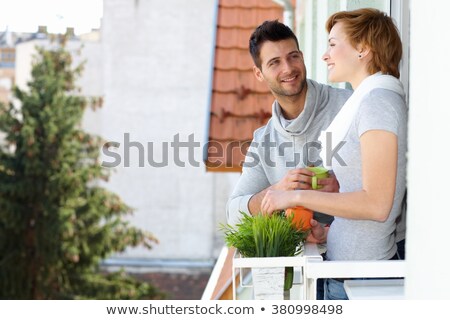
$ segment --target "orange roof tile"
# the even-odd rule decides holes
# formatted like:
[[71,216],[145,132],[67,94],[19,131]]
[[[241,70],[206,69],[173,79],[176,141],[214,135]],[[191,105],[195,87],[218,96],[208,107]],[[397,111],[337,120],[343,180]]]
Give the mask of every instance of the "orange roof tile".
[[215,171],[240,171],[248,145],[252,138],[254,130],[265,124],[271,116],[271,106],[274,99],[266,84],[257,81],[253,73],[253,64],[248,49],[248,42],[251,34],[256,27],[264,21],[277,19],[282,20],[283,8],[270,0],[219,0],[219,4],[216,31],[216,41],[214,65],[214,72],[211,96],[209,131],[209,144],[206,162],[208,170]]

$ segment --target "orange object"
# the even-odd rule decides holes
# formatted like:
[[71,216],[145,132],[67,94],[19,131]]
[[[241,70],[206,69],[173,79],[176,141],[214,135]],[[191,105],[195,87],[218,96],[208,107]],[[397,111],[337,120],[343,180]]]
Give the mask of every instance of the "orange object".
[[288,217],[293,214],[294,216],[292,222],[295,226],[297,229],[308,230],[312,227],[310,222],[313,217],[313,211],[301,206],[296,206],[298,207],[290,208],[286,209],[285,212],[286,216]]

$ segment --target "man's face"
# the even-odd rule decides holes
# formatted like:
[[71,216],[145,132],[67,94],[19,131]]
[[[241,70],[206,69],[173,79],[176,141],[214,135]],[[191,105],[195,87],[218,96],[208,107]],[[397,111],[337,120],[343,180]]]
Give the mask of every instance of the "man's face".
[[260,52],[261,68],[254,67],[254,71],[255,75],[259,81],[266,81],[273,94],[277,97],[293,97],[301,94],[306,85],[306,69],[303,58],[303,53],[298,49],[294,39],[288,39],[275,42],[267,41],[262,45]]

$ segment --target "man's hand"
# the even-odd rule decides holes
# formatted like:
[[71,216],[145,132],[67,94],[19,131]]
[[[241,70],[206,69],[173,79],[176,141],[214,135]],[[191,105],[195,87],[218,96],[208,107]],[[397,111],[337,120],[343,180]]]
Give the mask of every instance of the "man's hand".
[[320,179],[318,179],[317,184],[322,186],[322,188],[316,190],[324,192],[338,193],[340,188],[339,183],[334,174],[335,173],[330,173],[328,178]]
[[300,190],[298,189],[307,190],[312,190],[311,183],[311,177],[314,176],[314,173],[306,169],[302,168],[303,169],[295,169],[289,170],[285,176],[277,183],[270,187],[271,190],[285,191],[290,190]]
[[311,219],[311,227],[312,225],[311,231],[306,240],[307,242],[320,244],[326,242],[327,236],[328,231],[329,227],[323,227],[320,223],[313,219]]
[[[269,188],[271,190],[281,190],[285,191],[290,190],[313,190],[311,185],[312,181],[311,177],[315,175],[313,172],[304,168],[299,169],[295,169],[289,170],[287,174],[280,181]],[[332,192],[336,193],[339,192],[339,183],[333,173],[330,173],[328,178],[318,179],[318,185],[321,185],[323,187],[318,191],[328,192]]]

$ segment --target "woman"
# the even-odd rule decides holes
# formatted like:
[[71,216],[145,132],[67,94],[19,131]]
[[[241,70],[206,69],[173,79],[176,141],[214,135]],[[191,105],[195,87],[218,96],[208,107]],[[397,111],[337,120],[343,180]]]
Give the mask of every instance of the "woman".
[[[395,229],[395,219],[399,216],[406,183],[406,133],[407,119],[403,87],[398,79],[399,75],[398,67],[402,53],[402,44],[397,30],[391,18],[384,13],[374,9],[360,9],[355,11],[341,12],[332,15],[328,20],[326,26],[329,36],[329,46],[323,58],[328,67],[330,82],[349,82],[355,91],[327,130],[321,134],[322,151],[321,155],[325,166],[333,170],[340,184],[340,193],[328,193],[309,190],[284,191],[268,191],[262,203],[262,210],[267,213],[299,205],[335,216],[335,220],[329,228],[323,228],[313,220],[313,240],[317,242],[327,242],[327,260],[387,260],[396,258]],[[326,279],[325,284],[325,299],[347,299],[342,282],[337,279]],[[330,154],[331,149],[336,153]]]

